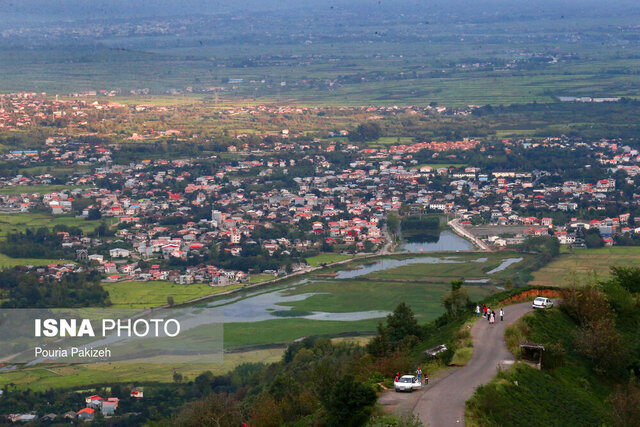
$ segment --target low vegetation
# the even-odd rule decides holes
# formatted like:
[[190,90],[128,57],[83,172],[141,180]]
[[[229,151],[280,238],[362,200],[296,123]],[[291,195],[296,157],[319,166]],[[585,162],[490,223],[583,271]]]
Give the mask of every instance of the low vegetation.
[[609,280],[569,288],[564,292],[562,307],[549,310],[537,311],[523,318],[507,331],[507,345],[524,361],[532,356],[519,349],[519,342],[528,341],[544,345],[545,349],[542,355],[542,372],[522,362],[500,374],[491,382],[479,388],[471,400],[467,402],[467,419],[470,425],[512,425],[516,424],[615,425],[628,426],[630,420],[637,419],[639,403],[637,368],[640,364],[640,308],[637,291],[637,281],[640,269],[636,268],[613,268]]
[[166,281],[124,281],[115,283],[103,284],[103,288],[109,293],[109,297],[113,306],[119,308],[143,308],[154,307],[167,304],[168,298],[172,298],[173,303],[177,304],[205,296],[217,294],[242,287],[242,284],[236,284],[216,287],[212,287],[206,284],[197,284],[181,285]]

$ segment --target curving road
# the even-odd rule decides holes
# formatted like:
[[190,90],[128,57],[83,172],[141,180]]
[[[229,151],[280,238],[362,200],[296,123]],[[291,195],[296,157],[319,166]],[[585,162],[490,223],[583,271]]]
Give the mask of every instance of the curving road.
[[505,307],[505,321],[500,322],[499,317],[493,326],[489,325],[488,321],[482,318],[473,325],[471,332],[474,345],[472,360],[463,367],[452,371],[449,375],[437,379],[428,385],[418,398],[413,410],[425,426],[442,427],[464,425],[464,417],[465,403],[473,394],[477,387],[489,381],[496,375],[498,365],[505,361],[514,361],[513,357],[506,347],[504,336],[505,327],[532,310],[530,302]]

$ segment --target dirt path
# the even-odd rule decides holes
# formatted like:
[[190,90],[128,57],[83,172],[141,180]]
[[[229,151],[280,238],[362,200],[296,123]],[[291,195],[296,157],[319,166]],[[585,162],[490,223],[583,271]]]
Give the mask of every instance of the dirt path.
[[457,426],[464,425],[464,415],[465,403],[473,394],[477,387],[489,381],[496,375],[498,365],[505,361],[514,361],[513,357],[506,347],[504,333],[506,326],[512,323],[525,314],[531,311],[531,301],[505,307],[505,321],[496,320],[495,325],[491,326],[486,319],[480,319],[472,328],[471,334],[474,342],[473,357],[467,365],[436,381],[422,392],[415,405],[414,411],[425,426]]

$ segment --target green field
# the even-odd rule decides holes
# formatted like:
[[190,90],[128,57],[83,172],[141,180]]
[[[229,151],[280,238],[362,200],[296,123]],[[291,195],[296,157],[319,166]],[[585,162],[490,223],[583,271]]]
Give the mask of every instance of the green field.
[[272,274],[257,274],[253,275],[250,275],[250,278],[249,283],[251,284],[262,283],[271,280],[272,280],[276,277]]
[[33,185],[31,186],[18,186],[6,187],[0,188],[0,194],[14,195],[25,194],[34,194],[36,193],[41,194],[63,190],[71,190],[79,188],[83,189],[88,187],[82,186],[51,185]]
[[[435,254],[430,256],[446,257],[463,262],[458,263],[412,264],[351,279],[318,279],[277,291],[285,297],[306,296],[299,301],[283,301],[276,304],[283,308],[272,313],[281,317],[264,321],[245,323],[225,323],[225,348],[260,346],[275,343],[287,343],[301,337],[319,334],[334,335],[346,333],[361,333],[373,331],[386,312],[390,312],[401,302],[408,303],[422,324],[443,314],[441,299],[450,289],[450,281],[462,278],[470,279],[489,278],[499,284],[508,278],[514,279],[519,275],[526,260],[512,265],[503,271],[487,276],[485,272],[497,267],[504,259],[516,257],[514,253],[458,253],[454,254]],[[304,316],[315,312],[342,313],[380,311],[379,317],[360,319],[356,313],[354,320],[331,320],[331,314],[324,320],[307,319],[294,316]],[[478,300],[496,291],[495,283],[483,284],[468,284],[464,286],[473,300]],[[416,258],[409,255],[397,255],[386,259]],[[373,262],[370,260],[358,260],[353,265]],[[488,258],[482,262],[474,262],[480,258]],[[265,295],[276,291],[267,289]],[[338,270],[344,267],[337,267],[331,270]],[[289,309],[293,317],[288,316]]]
[[447,168],[452,167],[459,168],[468,166],[467,164],[461,163],[428,163],[426,164],[421,164],[413,166],[412,165],[410,169],[418,169],[423,167],[426,166],[430,167],[436,170],[440,168]]
[[311,257],[305,259],[308,265],[313,266],[319,266],[323,264],[327,264],[345,260],[353,257],[352,256],[343,254],[335,253],[323,253],[318,255]]
[[[344,313],[375,310],[392,311],[400,302],[406,302],[414,311],[421,321],[430,320],[442,314],[444,310],[441,304],[441,297],[450,290],[450,284],[415,281],[408,281],[403,283],[378,281],[338,280],[330,282],[319,282],[299,287],[287,294],[292,295],[311,293],[316,294],[301,301],[281,304],[292,307],[293,310],[310,311],[325,311],[339,313]],[[491,293],[490,289],[478,286],[465,286],[472,299],[478,299]]]
[[[15,214],[0,214],[0,238],[4,237],[11,232],[21,232],[28,228],[35,229],[42,227],[52,228],[57,225],[65,225],[71,227],[79,227],[85,233],[93,231],[103,220],[88,221],[82,218],[78,218],[70,216],[55,216],[43,213],[17,213]],[[105,219],[108,225],[114,221],[111,219]]]
[[381,147],[394,145],[399,144],[411,144],[415,142],[413,137],[408,137],[403,136],[399,137],[382,137],[374,141],[368,142],[367,143],[368,146],[376,146]]
[[52,264],[65,264],[72,263],[74,262],[69,260],[53,259],[45,259],[23,258],[12,258],[6,255],[0,253],[0,269],[9,268],[26,265],[40,266]]
[[167,297],[172,296],[175,304],[184,302],[204,296],[217,294],[242,287],[241,283],[227,286],[216,287],[212,287],[206,284],[197,284],[181,285],[166,281],[149,281],[145,282],[131,281],[129,282],[123,282],[103,284],[103,288],[109,292],[110,298],[114,307],[121,308],[143,308],[159,306],[167,304]]
[[[283,318],[258,322],[228,323],[224,324],[224,343],[225,349],[260,347],[276,344],[288,344],[299,338],[315,335],[334,336],[346,333],[364,333],[370,336],[375,330],[378,320],[372,319],[349,322]],[[203,336],[208,336],[207,331],[203,330]]]
[[[505,252],[499,253],[469,253],[465,254],[460,253],[447,257],[452,261],[459,261],[428,264],[413,264],[408,267],[399,267],[371,273],[365,277],[374,280],[382,280],[403,282],[408,281],[421,281],[433,283],[447,283],[452,280],[463,279],[490,279],[500,281],[509,278],[513,279],[514,275],[534,257],[530,255]],[[499,266],[506,258],[523,258],[521,262],[516,263],[501,271],[489,275],[485,274]],[[479,259],[486,259],[486,261],[478,262]]]
[[596,278],[603,279],[608,277],[610,266],[637,266],[640,262],[640,247],[622,247],[618,246],[598,249],[574,249],[569,252],[561,254],[544,267],[533,274],[532,285],[556,286],[566,286],[578,281],[589,278]]
[[242,352],[238,352],[225,354],[223,362],[206,364],[198,363],[105,363],[43,366],[38,368],[29,368],[8,372],[3,372],[0,376],[0,388],[12,383],[19,389],[29,388],[33,390],[41,391],[51,388],[85,388],[89,386],[107,383],[122,382],[162,382],[169,383],[173,381],[172,377],[174,369],[183,375],[183,381],[193,380],[196,376],[207,370],[219,375],[227,373],[241,363],[272,363],[281,359],[283,352],[283,348],[271,348]]

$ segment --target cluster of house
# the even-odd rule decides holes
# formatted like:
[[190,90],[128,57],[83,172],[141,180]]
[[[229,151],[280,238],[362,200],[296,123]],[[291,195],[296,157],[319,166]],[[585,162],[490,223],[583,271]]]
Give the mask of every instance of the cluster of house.
[[[510,234],[514,236],[507,237],[496,235],[488,235],[485,240],[498,247],[521,244],[529,236],[547,236],[552,235],[558,238],[560,245],[584,246],[584,230],[597,230],[603,240],[605,246],[610,246],[614,244],[614,235],[619,234],[635,234],[640,235],[640,227],[629,227],[630,214],[626,213],[614,218],[607,218],[600,220],[582,220],[578,218],[571,218],[568,224],[554,226],[551,218],[520,217],[516,215],[509,216],[509,225],[524,225],[515,232]],[[462,225],[471,226],[470,220],[464,220]],[[634,218],[635,224],[640,224],[640,217]],[[502,221],[497,225],[506,225]]]
[[[110,280],[133,279],[169,279],[186,283],[203,279],[213,284],[247,281],[246,272],[215,270],[204,264],[191,272],[177,274],[166,268],[139,268],[136,260],[186,260],[206,253],[213,244],[231,256],[241,256],[248,247],[258,245],[270,255],[312,252],[316,253],[327,245],[364,251],[381,246],[385,238],[381,224],[389,212],[409,205],[410,213],[437,212],[455,214],[465,223],[489,223],[497,225],[530,225],[521,236],[544,233],[552,226],[548,213],[554,211],[569,212],[587,208],[603,215],[606,207],[616,203],[625,207],[627,212],[640,202],[640,194],[621,195],[613,175],[620,170],[627,172],[623,182],[633,184],[633,176],[640,166],[639,151],[616,141],[602,140],[588,143],[552,137],[543,141],[503,140],[504,151],[544,147],[570,150],[580,146],[590,151],[593,159],[609,169],[610,174],[595,181],[546,179],[552,172],[543,171],[484,170],[472,165],[455,165],[459,151],[485,148],[485,144],[475,140],[397,145],[386,148],[361,147],[348,142],[315,140],[303,143],[290,140],[263,141],[258,149],[240,146],[249,156],[227,160],[221,156],[211,156],[212,168],[203,170],[200,158],[137,160],[124,164],[112,163],[109,158],[118,147],[107,145],[78,145],[65,138],[51,138],[42,152],[25,151],[6,154],[5,160],[33,164],[62,158],[71,162],[87,162],[90,167],[67,178],[67,189],[39,193],[28,189],[36,184],[47,184],[46,176],[0,178],[0,186],[23,185],[25,193],[0,195],[0,209],[32,210],[35,206],[50,208],[52,213],[109,218],[117,233],[114,240],[123,242],[108,252],[91,250],[103,243],[81,236],[65,236],[63,246],[87,251],[83,256],[98,263]],[[247,114],[266,112],[270,114],[303,113],[321,108],[251,106],[226,109],[222,114]],[[291,176],[288,186],[275,188],[270,185],[272,175],[286,176],[304,164],[307,171]],[[559,238],[571,244],[570,224],[555,224]],[[422,164],[415,158],[424,148],[433,151],[433,164]],[[362,112],[381,115],[396,111],[397,107],[365,107]],[[608,239],[612,233],[636,232],[632,227],[614,227],[610,234],[606,224],[600,233]],[[286,235],[262,237],[261,229],[287,229]],[[335,152],[343,152],[351,159],[346,164],[336,160]],[[74,211],[74,201],[86,200],[81,211]],[[95,183],[109,181],[109,187],[97,187]],[[501,245],[510,243],[496,238],[494,243]],[[530,213],[541,212],[534,218]]]
[[65,126],[72,128],[85,127],[93,118],[95,111],[105,111],[124,108],[123,104],[111,103],[88,102],[82,99],[70,99],[49,98],[46,93],[20,92],[21,93],[0,94],[0,129],[12,130],[27,127],[37,123],[50,122],[48,123],[64,122]]
[[[67,422],[73,422],[74,420],[83,421],[92,421],[98,412],[107,417],[113,416],[119,405],[120,399],[115,397],[103,398],[98,395],[93,395],[85,397],[85,407],[77,411],[68,411],[62,414],[49,413],[39,417],[37,414],[30,413],[20,414],[10,414],[6,417],[7,421],[24,423],[37,421],[50,422],[58,421]],[[134,399],[140,399],[144,397],[144,392],[142,388],[136,387],[130,391],[130,397]]]

